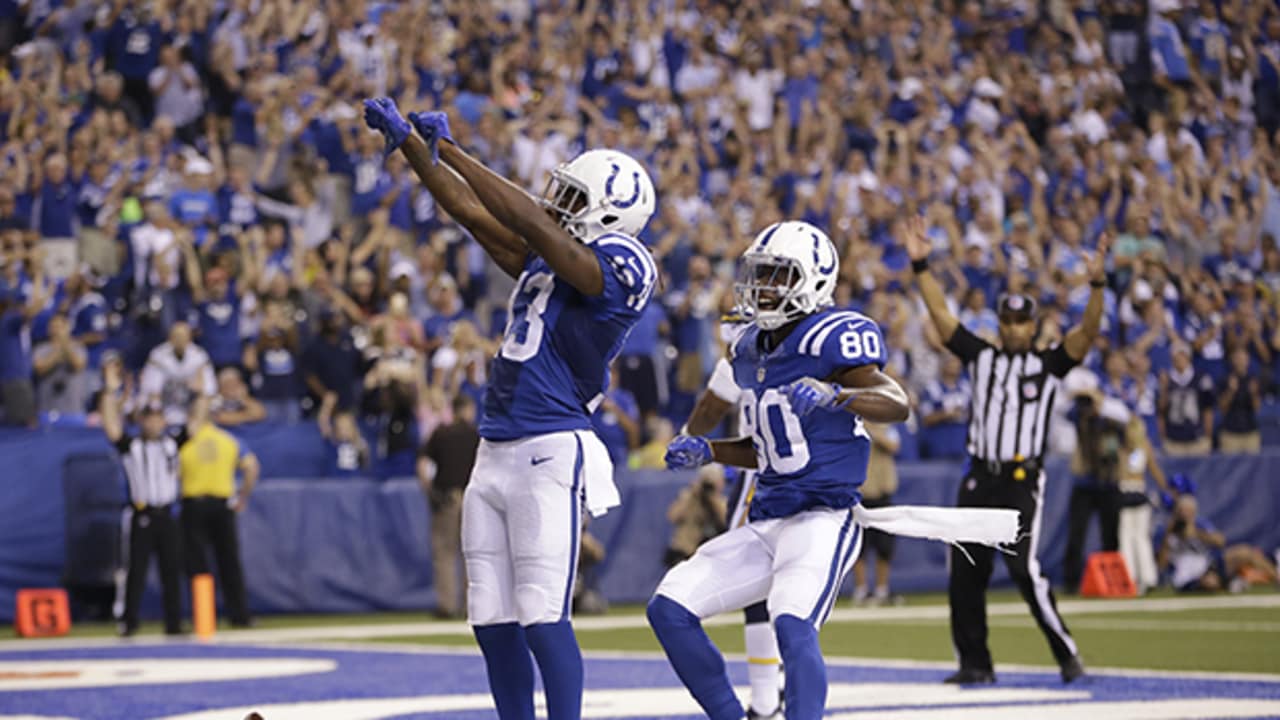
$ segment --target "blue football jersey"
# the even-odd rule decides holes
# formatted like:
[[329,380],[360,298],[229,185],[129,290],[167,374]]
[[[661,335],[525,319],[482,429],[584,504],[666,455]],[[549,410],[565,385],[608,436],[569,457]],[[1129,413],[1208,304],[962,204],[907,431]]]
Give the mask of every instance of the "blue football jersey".
[[591,429],[590,415],[608,385],[608,368],[648,303],[658,277],[653,257],[637,238],[614,233],[602,236],[586,247],[595,254],[603,269],[604,289],[600,296],[588,297],[554,274],[548,263],[531,253],[511,297],[503,343],[493,363],[485,393],[479,433],[484,439],[502,441],[555,432]]
[[817,409],[802,419],[793,413],[784,390],[787,385],[806,376],[830,382],[845,369],[870,364],[883,368],[886,354],[882,334],[876,323],[858,312],[825,309],[802,320],[779,346],[766,354],[761,346],[763,332],[753,324],[732,347],[734,379],[743,392],[740,404],[744,426],[741,432],[752,437],[758,459],[759,482],[750,510],[750,520],[784,517],[815,507],[847,508],[858,503],[870,453],[870,440],[859,417],[845,410]]

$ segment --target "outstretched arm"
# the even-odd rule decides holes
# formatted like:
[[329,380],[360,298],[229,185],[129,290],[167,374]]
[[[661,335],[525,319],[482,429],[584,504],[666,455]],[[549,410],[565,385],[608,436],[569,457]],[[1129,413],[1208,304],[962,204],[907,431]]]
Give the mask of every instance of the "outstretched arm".
[[453,218],[466,228],[502,270],[512,277],[517,277],[522,273],[528,250],[521,237],[500,223],[484,206],[468,184],[446,164],[433,163],[428,145],[417,135],[411,134],[401,146],[401,150],[418,177],[439,205]]
[[957,319],[947,306],[945,294],[940,284],[928,269],[927,262],[931,247],[926,235],[925,221],[919,217],[913,217],[905,221],[905,244],[915,272],[916,281],[930,317],[943,343],[949,342],[959,324]]
[[485,208],[504,226],[524,239],[531,249],[546,261],[557,275],[588,296],[599,296],[604,290],[604,275],[598,259],[588,248],[571,236],[524,190],[490,170],[452,143],[441,143],[439,156],[459,173],[470,186]]
[[884,423],[904,422],[910,414],[910,400],[901,385],[874,365],[864,365],[844,370],[835,380],[843,387],[836,399],[837,406],[873,422]]
[[1081,322],[1068,331],[1063,341],[1063,348],[1072,359],[1078,362],[1084,358],[1099,333],[1102,313],[1104,308],[1104,292],[1106,279],[1105,270],[1105,261],[1110,245],[1110,237],[1104,234],[1099,240],[1097,251],[1090,259],[1088,265],[1091,289],[1088,301]]

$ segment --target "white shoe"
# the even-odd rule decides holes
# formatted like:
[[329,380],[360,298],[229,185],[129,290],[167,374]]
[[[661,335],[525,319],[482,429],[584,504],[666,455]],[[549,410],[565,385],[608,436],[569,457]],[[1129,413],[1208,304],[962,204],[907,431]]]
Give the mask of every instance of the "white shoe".
[[867,605],[870,599],[870,594],[868,588],[864,586],[858,586],[854,588],[853,603],[857,606],[863,606]]

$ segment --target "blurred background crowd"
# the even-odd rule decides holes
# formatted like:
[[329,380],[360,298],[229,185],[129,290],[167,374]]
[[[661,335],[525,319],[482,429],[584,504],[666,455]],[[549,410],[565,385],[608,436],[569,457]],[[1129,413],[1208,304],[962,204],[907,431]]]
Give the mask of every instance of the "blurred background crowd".
[[917,401],[898,457],[963,457],[969,385],[922,317],[894,225],[912,213],[927,217],[936,249],[933,261],[966,325],[984,336],[996,333],[995,298],[1004,291],[1030,292],[1041,301],[1043,343],[1080,318],[1088,292],[1083,259],[1104,232],[1114,236],[1104,332],[1079,391],[1117,399],[1144,421],[1153,442],[1205,452],[1230,435],[1230,449],[1250,451],[1274,411],[1280,371],[1280,5],[1262,0],[1083,0],[714,2],[710,0],[453,1],[285,0],[0,0],[0,378],[7,425],[90,422],[103,364],[123,364],[127,401],[160,399],[172,424],[182,423],[192,394],[209,393],[218,423],[318,421],[333,450],[334,474],[361,474],[380,459],[409,456],[435,427],[451,421],[456,397],[478,397],[512,284],[419,185],[399,154],[383,158],[382,140],[359,119],[362,98],[389,94],[406,110],[447,109],[457,139],[484,162],[537,194],[554,166],[585,148],[608,145],[646,163],[659,190],[658,210],[643,236],[663,269],[662,289],[623,349],[597,426],[618,461],[654,467],[721,352],[720,316],[731,308],[734,261],[757,230],[786,217],[826,227],[843,255],[837,303],[866,312],[884,327],[894,372]]

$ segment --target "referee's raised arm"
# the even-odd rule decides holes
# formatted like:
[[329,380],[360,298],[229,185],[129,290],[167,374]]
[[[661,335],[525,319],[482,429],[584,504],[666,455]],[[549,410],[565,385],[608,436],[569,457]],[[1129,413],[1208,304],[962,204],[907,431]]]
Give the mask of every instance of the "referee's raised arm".
[[926,234],[926,226],[923,217],[915,216],[908,219],[903,223],[904,241],[916,280],[928,312],[943,344],[949,344],[959,324],[958,320],[948,307],[944,291],[937,280],[928,269],[928,258],[932,249]]
[[1099,239],[1096,251],[1087,261],[1087,266],[1091,289],[1088,301],[1080,323],[1070,329],[1063,338],[1063,348],[1073,361],[1078,362],[1083,360],[1099,333],[1104,305],[1104,292],[1106,285],[1105,261],[1110,248],[1111,240],[1109,235],[1103,234]]

